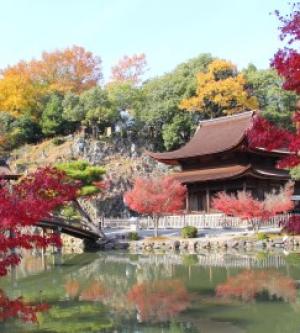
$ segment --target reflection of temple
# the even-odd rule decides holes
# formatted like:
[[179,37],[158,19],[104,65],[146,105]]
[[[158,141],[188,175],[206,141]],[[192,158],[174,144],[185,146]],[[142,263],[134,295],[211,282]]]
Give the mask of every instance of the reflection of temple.
[[174,151],[163,153],[149,153],[149,155],[160,162],[171,165],[180,165],[181,171],[174,175],[178,180],[187,185],[188,191],[188,195],[186,207],[188,211],[210,211],[212,198],[218,191],[224,191],[234,193],[238,190],[245,190],[250,191],[256,198],[263,199],[265,193],[278,188],[284,184],[289,179],[289,175],[287,171],[276,168],[276,164],[279,159],[287,155],[288,151],[278,150],[270,152],[263,149],[253,149],[249,147],[247,140],[247,132],[253,123],[254,112],[246,112],[237,115],[222,117],[216,119],[201,121],[194,137],[184,146]]

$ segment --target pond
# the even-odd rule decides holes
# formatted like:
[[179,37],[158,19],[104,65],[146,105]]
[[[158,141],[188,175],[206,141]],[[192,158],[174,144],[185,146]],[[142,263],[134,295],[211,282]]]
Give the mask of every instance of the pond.
[[145,333],[166,332],[237,333],[241,332],[254,333],[300,333],[300,254],[274,253],[261,252],[255,253],[212,253],[182,254],[178,253],[162,254],[134,254],[115,252],[101,252],[97,253],[71,254],[60,257],[56,255],[27,255],[18,269],[0,281],[0,287],[12,298],[20,296],[33,303],[48,303],[49,310],[38,315],[38,323],[30,324],[15,320],[10,320],[0,323],[0,333],[47,333],[124,332]]

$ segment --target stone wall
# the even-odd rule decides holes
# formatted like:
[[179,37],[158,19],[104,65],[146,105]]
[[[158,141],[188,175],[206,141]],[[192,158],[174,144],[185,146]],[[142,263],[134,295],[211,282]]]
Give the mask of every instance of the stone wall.
[[210,238],[180,239],[176,239],[154,240],[148,239],[137,241],[132,241],[129,246],[130,250],[135,251],[171,250],[189,251],[192,252],[204,249],[227,249],[246,250],[269,249],[278,248],[290,250],[299,249],[300,243],[300,236],[290,237],[284,236],[286,237],[276,237],[272,239],[264,240],[258,240],[252,237],[234,238],[227,238],[222,237]]

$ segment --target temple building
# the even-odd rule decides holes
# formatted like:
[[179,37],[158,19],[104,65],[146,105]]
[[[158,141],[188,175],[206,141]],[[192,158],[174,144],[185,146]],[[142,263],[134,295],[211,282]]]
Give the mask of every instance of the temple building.
[[222,191],[229,193],[235,193],[241,190],[246,190],[252,193],[253,196],[259,199],[263,199],[265,194],[284,185],[290,178],[288,171],[276,168],[277,161],[290,153],[284,150],[279,150],[267,151],[261,148],[254,149],[249,147],[247,140],[247,132],[252,124],[255,112],[251,111],[231,116],[222,117],[210,120],[201,121],[195,134],[191,140],[184,146],[176,150],[163,153],[147,153],[153,158],[160,162],[171,165],[177,165],[181,167],[181,171],[173,174],[174,177],[187,186],[188,190],[186,205],[187,212],[211,211],[212,199],[217,192]]

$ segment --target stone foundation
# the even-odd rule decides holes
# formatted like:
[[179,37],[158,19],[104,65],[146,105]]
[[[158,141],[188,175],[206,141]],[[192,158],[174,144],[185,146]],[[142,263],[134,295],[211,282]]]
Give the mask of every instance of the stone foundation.
[[61,237],[63,244],[63,252],[66,253],[83,253],[85,248],[84,243],[85,242],[81,239],[77,238],[64,234],[62,234]]
[[195,250],[208,249],[244,249],[249,250],[262,249],[283,248],[281,249],[291,250],[299,248],[300,244],[300,236],[295,237],[282,237],[266,240],[259,240],[251,238],[244,238],[238,239],[230,238],[226,239],[214,238],[176,239],[169,239],[156,241],[146,239],[138,241],[131,241],[129,245],[130,250],[135,251],[150,251],[159,249],[164,250],[178,250],[194,252]]

